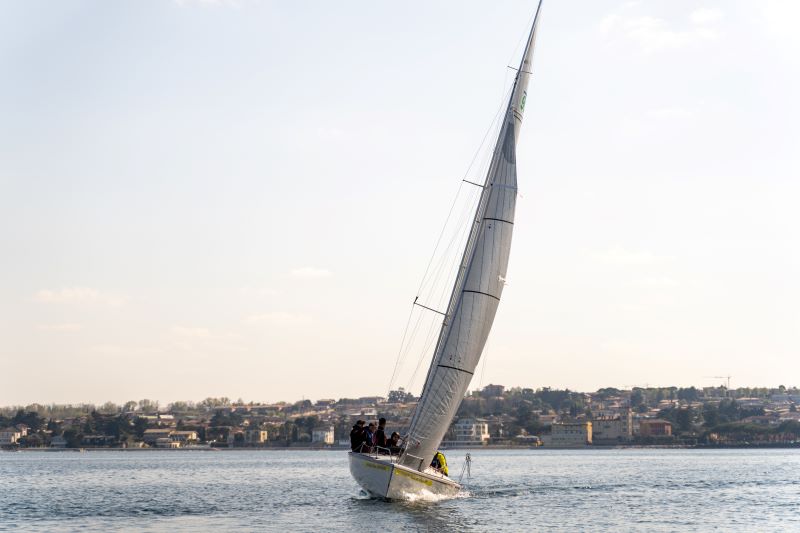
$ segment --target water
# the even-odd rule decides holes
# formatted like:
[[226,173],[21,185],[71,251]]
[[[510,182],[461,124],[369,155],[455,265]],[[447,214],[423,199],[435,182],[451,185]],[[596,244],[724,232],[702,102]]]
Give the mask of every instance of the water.
[[[506,531],[529,530],[582,531],[800,531],[800,450],[684,450],[624,449],[616,450],[476,450],[468,492],[456,498],[435,502],[390,503],[363,498],[349,475],[345,451],[233,451],[229,452],[169,451],[126,452],[122,451],[0,453],[0,530],[51,531],[204,531],[208,530],[375,531]],[[460,472],[464,451],[451,451],[447,453],[452,472]]]

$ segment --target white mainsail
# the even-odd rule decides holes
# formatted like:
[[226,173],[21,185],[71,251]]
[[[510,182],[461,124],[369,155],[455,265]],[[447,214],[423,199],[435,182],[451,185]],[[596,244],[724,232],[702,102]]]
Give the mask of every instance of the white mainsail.
[[516,145],[522,121],[541,5],[540,1],[510,96],[460,267],[450,299],[426,381],[406,438],[406,447],[400,461],[404,465],[422,471],[430,464],[441,441],[455,415],[474,373],[490,331],[502,293],[509,259],[517,191],[516,160]]

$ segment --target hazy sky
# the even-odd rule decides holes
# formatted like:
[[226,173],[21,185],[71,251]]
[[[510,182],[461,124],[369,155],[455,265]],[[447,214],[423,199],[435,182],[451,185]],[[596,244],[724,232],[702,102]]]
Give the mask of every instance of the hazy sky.
[[[165,401],[221,396],[261,401],[385,394],[409,309],[453,195],[499,105],[536,3],[532,1],[470,2],[67,1],[0,1],[0,404],[152,399]],[[792,1],[649,1],[546,0],[517,160],[520,189],[508,284],[489,343],[487,364],[472,383],[595,389],[600,386],[717,385],[730,373],[733,386],[800,384],[800,105],[800,3]]]

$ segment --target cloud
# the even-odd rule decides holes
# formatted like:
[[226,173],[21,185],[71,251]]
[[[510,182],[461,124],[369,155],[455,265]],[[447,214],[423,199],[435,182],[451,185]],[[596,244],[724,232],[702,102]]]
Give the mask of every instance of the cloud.
[[687,29],[679,30],[670,27],[666,20],[648,15],[626,15],[612,14],[605,17],[600,21],[599,26],[600,31],[607,36],[621,36],[636,43],[643,53],[650,53],[662,50],[679,48],[699,42],[716,40],[719,36],[718,31],[709,25],[722,17],[722,13],[717,10],[707,9],[698,9],[690,15],[691,26]]
[[171,328],[171,332],[173,335],[185,338],[210,338],[211,334],[209,330],[205,328],[175,326]]
[[96,353],[107,355],[120,355],[124,353],[125,349],[118,345],[104,344],[99,345],[91,346],[91,350]]
[[651,277],[638,279],[633,281],[632,285],[639,287],[650,288],[674,288],[680,286],[680,282],[673,278],[663,276],[661,277]]
[[671,106],[673,107],[654,108],[645,112],[645,116],[649,118],[661,120],[676,119],[688,119],[694,117],[694,112],[678,106]]
[[244,287],[240,287],[238,291],[240,295],[244,296],[265,297],[272,296],[276,295],[278,291],[274,289],[270,288],[258,287],[252,287],[246,286]]
[[116,307],[123,305],[126,299],[118,295],[114,295],[102,292],[96,289],[85,287],[67,287],[56,290],[52,290],[44,289],[37,292],[34,296],[34,300],[41,303],[72,304],[101,304]]
[[700,25],[715,22],[719,20],[723,17],[723,13],[719,9],[707,8],[701,8],[692,12],[689,17],[689,20],[694,24]]
[[797,21],[800,20],[800,3],[795,0],[764,0],[757,5],[762,9],[761,18],[767,32],[770,36],[783,42],[783,44],[795,45],[795,52],[797,45],[800,45],[800,32],[797,31]]
[[249,325],[259,325],[278,326],[282,327],[302,325],[310,322],[310,317],[302,314],[297,314],[281,311],[251,315],[245,318],[245,323]]
[[339,141],[346,140],[348,137],[347,133],[343,130],[338,128],[332,127],[318,127],[316,131],[318,137],[323,140],[330,141]]
[[195,5],[204,6],[216,6],[241,7],[241,2],[237,0],[174,0],[174,3],[182,7],[195,6]]
[[46,324],[38,325],[37,328],[42,331],[59,332],[70,332],[77,331],[82,329],[82,325],[74,323],[62,323],[60,324]]
[[311,267],[302,267],[290,271],[290,276],[297,279],[317,279],[326,278],[332,276],[332,272],[326,269]]
[[594,260],[602,264],[618,266],[636,266],[651,265],[663,262],[669,259],[668,257],[660,256],[648,251],[636,250],[629,250],[619,247],[615,247],[604,251],[593,254]]

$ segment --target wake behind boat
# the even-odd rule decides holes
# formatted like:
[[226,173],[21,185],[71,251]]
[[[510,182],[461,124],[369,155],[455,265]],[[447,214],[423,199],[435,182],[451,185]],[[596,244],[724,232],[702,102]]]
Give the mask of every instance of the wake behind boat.
[[516,148],[525,106],[541,4],[540,0],[505,110],[488,169],[482,188],[446,312],[443,317],[435,350],[423,389],[402,448],[396,455],[387,449],[369,448],[370,453],[349,452],[350,472],[363,489],[373,497],[393,499],[401,499],[416,495],[453,496],[461,490],[461,485],[431,465],[438,448],[457,411],[471,380],[488,337],[504,287],[510,251],[517,192]]

